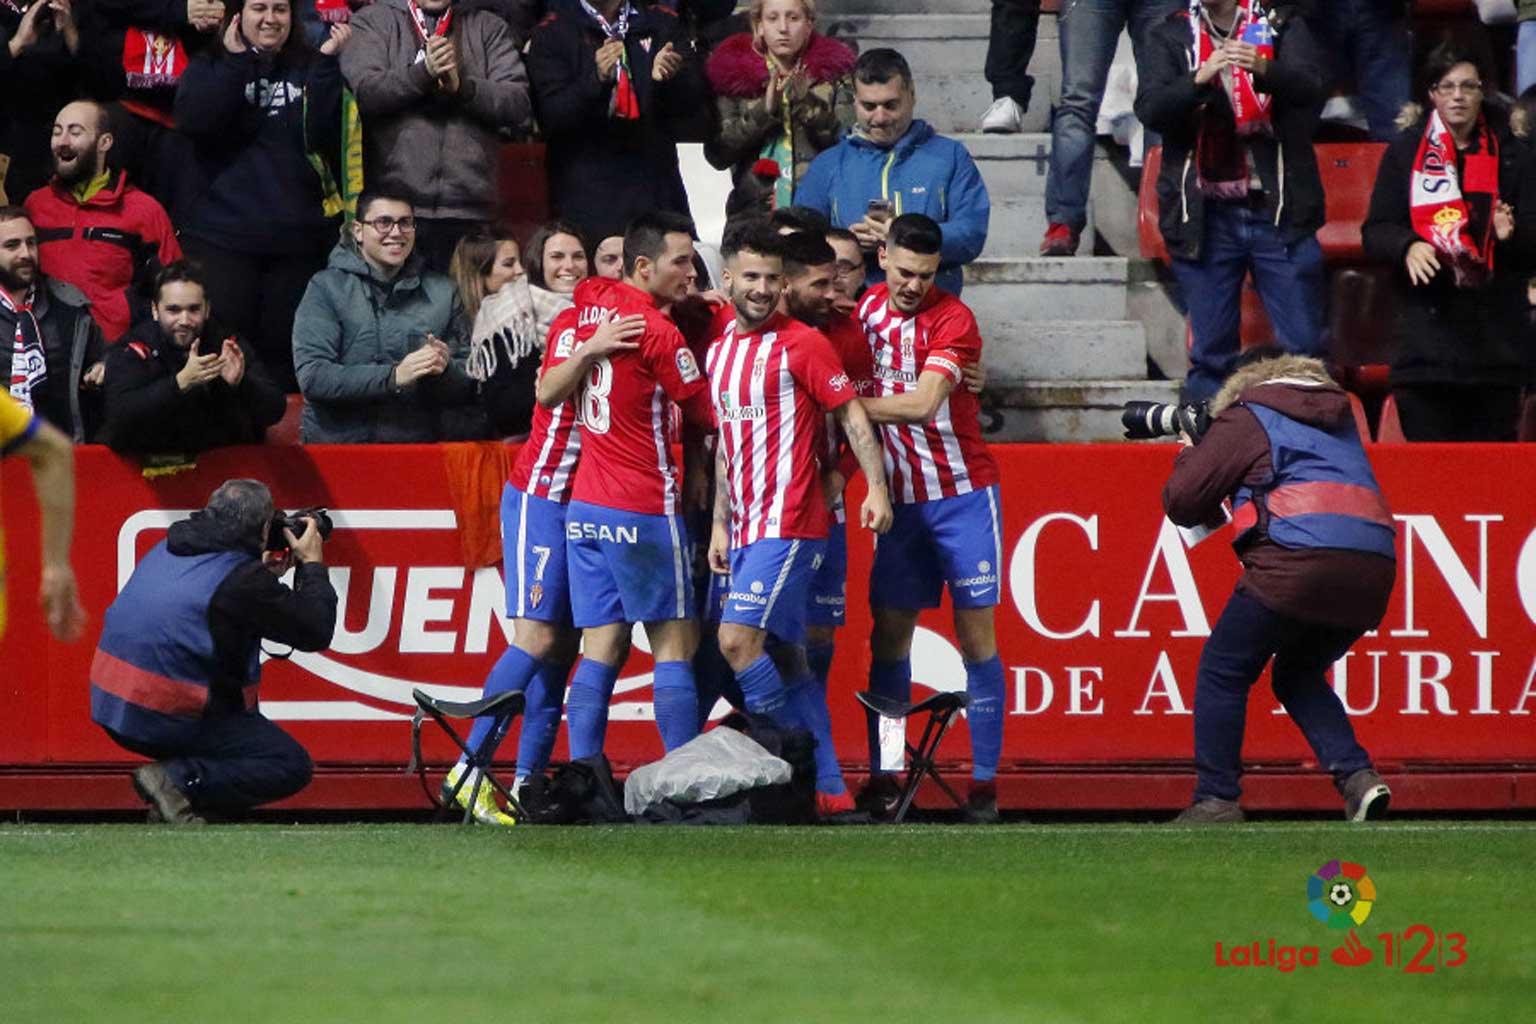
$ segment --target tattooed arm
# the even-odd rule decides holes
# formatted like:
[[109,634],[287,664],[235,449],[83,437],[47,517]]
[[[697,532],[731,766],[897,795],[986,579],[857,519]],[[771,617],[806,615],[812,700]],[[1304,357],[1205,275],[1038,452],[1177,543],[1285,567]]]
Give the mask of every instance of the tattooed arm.
[[855,399],[835,410],[840,426],[864,474],[867,485],[867,494],[861,509],[861,524],[877,533],[886,533],[892,524],[893,514],[882,459],[880,446],[861,400]]

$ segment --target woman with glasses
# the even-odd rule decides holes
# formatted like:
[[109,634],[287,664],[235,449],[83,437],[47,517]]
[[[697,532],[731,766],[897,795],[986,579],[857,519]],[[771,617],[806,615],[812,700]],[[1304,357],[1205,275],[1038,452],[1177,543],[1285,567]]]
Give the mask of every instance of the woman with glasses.
[[341,209],[335,175],[340,163],[342,80],[337,55],[351,37],[348,25],[336,25],[318,50],[310,48],[296,27],[290,0],[248,0],[231,6],[220,44],[191,60],[178,85],[174,110],[177,129],[192,140],[205,187],[177,222],[184,253],[205,267],[208,301],[222,322],[250,341],[275,382],[290,392],[297,390],[291,345],[292,317],[310,277],[323,266],[334,242]]
[[417,223],[412,204],[399,196],[366,192],[358,199],[356,219],[330,254],[327,267],[312,278],[293,320],[293,353],[299,384],[306,400],[301,432],[305,443],[419,443],[484,437],[484,420],[473,382],[464,371],[468,350],[462,305],[451,278],[428,270],[415,250]]
[[1429,54],[1421,77],[1429,107],[1409,106],[1400,119],[1401,134],[1383,153],[1362,235],[1367,257],[1391,269],[1394,288],[1390,323],[1393,345],[1389,385],[1408,441],[1497,441],[1514,439],[1521,383],[1520,328],[1536,228],[1536,196],[1518,213],[1514,205],[1523,157],[1504,110],[1485,101],[1492,75],[1484,57],[1450,40]]

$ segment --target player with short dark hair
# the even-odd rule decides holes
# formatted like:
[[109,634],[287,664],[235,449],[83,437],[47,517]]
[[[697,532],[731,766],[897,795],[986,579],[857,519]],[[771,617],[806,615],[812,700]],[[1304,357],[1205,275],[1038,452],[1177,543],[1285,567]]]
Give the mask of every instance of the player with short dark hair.
[[[567,708],[572,759],[602,752],[609,703],[619,671],[628,655],[632,623],[644,623],[655,662],[653,696],[657,725],[668,751],[698,734],[697,696],[691,664],[698,638],[679,475],[672,453],[671,402],[680,406],[687,421],[710,422],[705,379],[678,328],[665,311],[688,294],[695,278],[691,221],[676,214],[656,213],[637,218],[625,235],[623,280],[589,278],[576,288],[577,332],[571,357],[547,372],[539,387],[540,404],[557,404],[579,389],[582,452],[566,516],[565,536],[574,625],[583,631],[583,656],[570,686]],[[637,315],[644,330],[632,341],[619,341],[603,352],[589,345],[600,324]]]
[[877,441],[840,358],[822,333],[779,310],[784,284],[783,251],[792,241],[778,238],[769,226],[755,225],[724,240],[725,281],[736,316],[711,346],[706,360],[719,432],[715,512],[709,554],[711,569],[731,578],[719,625],[719,647],[734,671],[748,709],[785,723],[810,727],[818,742],[818,784],[829,756],[831,780],[841,803],[819,800],[823,811],[851,810],[832,749],[824,696],[818,716],[804,655],[808,589],[816,577],[826,546],[828,515],[820,477],[828,467],[824,415],[834,415],[871,483],[860,517],[865,527],[883,533],[892,518]]
[[[870,583],[872,615],[870,690],[903,701],[910,699],[910,649],[920,610],[937,607],[947,582],[954,609],[954,625],[966,668],[973,770],[967,809],[974,821],[996,821],[995,775],[1003,738],[1005,679],[997,650],[993,610],[1001,596],[1002,564],[998,469],[981,436],[977,399],[962,383],[965,366],[980,361],[982,342],[973,313],[956,297],[935,286],[942,242],[940,225],[919,213],[895,218],[878,256],[887,280],[871,288],[857,307],[872,358],[875,396],[864,401],[871,420],[882,427],[886,466],[896,507],[894,527],[877,547]],[[881,771],[877,718],[868,716],[872,776],[865,805],[883,812],[897,788],[894,779]]]

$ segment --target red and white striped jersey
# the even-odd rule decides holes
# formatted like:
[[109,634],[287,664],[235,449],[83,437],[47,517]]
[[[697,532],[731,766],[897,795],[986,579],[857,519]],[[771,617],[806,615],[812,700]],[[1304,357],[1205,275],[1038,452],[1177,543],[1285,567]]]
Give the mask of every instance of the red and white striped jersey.
[[[872,363],[862,327],[853,317],[834,313],[823,331],[851,380],[857,395],[868,395],[872,393]],[[835,416],[829,413],[826,417],[826,438],[823,459],[826,468],[836,467],[847,480],[858,470],[858,463],[851,453],[844,453],[844,438]],[[846,522],[846,505],[841,495],[830,510],[833,523]]]
[[637,313],[645,315],[646,324],[637,349],[622,351],[593,362],[578,397],[583,449],[570,499],[640,514],[671,515],[680,511],[680,481],[672,450],[674,436],[670,400],[683,405],[703,393],[708,385],[677,326],[657,309],[650,295],[624,282],[592,277],[579,284],[574,297],[578,317],[577,346],[591,336],[602,321]]
[[893,502],[916,503],[961,495],[998,483],[998,468],[981,436],[978,398],[962,384],[962,367],[980,359],[982,342],[973,313],[955,296],[936,287],[931,290],[915,315],[902,315],[888,305],[888,286],[883,283],[873,286],[860,301],[858,311],[871,357],[874,397],[899,395],[917,390],[920,374],[931,371],[944,374],[955,386],[929,424],[885,424],[881,428],[886,468]]
[[[535,404],[529,436],[520,449],[509,476],[509,483],[516,490],[562,504],[570,500],[571,487],[581,448],[581,433],[577,425],[577,398],[573,396],[552,410]],[[561,312],[553,321],[547,338],[541,366],[541,376],[571,356],[575,348],[578,313],[574,307]]]
[[823,410],[832,410],[854,399],[855,391],[829,341],[818,330],[778,313],[754,334],[739,334],[734,320],[711,346],[706,360],[719,437],[724,452],[732,518],[732,545],[740,547],[768,538],[821,538],[827,535],[828,518],[820,480],[824,441]]

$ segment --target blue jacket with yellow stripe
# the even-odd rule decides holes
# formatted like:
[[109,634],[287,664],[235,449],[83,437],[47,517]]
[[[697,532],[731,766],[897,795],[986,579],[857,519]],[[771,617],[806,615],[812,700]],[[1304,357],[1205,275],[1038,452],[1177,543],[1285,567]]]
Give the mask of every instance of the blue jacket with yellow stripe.
[[[937,134],[927,122],[916,119],[901,139],[888,149],[874,145],[855,128],[837,145],[816,156],[799,183],[794,196],[795,204],[824,212],[836,227],[847,228],[863,219],[873,198],[891,201],[895,214],[922,213],[937,221],[944,232],[937,286],[958,295],[962,286],[962,267],[980,256],[986,240],[990,214],[989,195],[974,160],[960,142]],[[872,264],[869,281],[883,281],[883,273]]]

